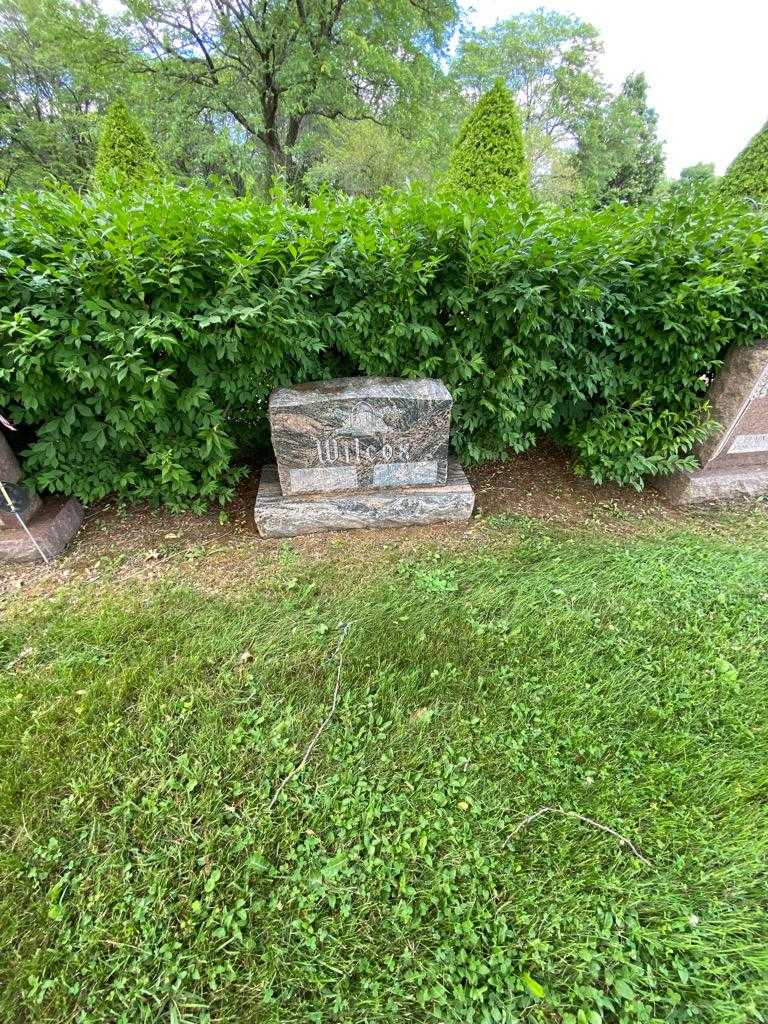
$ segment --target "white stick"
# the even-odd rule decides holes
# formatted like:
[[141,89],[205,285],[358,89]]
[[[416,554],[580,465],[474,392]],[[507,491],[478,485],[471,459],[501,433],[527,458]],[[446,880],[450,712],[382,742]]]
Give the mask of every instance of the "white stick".
[[623,845],[627,846],[640,861],[650,866],[651,862],[641,854],[637,848],[627,837],[623,836],[610,827],[588,817],[573,811],[569,811],[556,807],[544,806],[525,818],[507,837],[501,846],[506,847],[511,839],[515,835],[536,819],[547,813],[551,813],[578,820],[590,826],[613,836]]
[[338,658],[336,680],[333,692],[331,706],[327,715],[314,734],[308,745],[300,762],[283,780],[277,788],[270,801],[268,809],[272,809],[281,793],[288,783],[300,773],[307,763],[316,744],[333,717],[337,707],[340,689],[342,665],[343,659],[341,652],[342,644],[349,630],[349,624],[345,623],[340,626],[341,632],[333,658]]
[[17,510],[3,482],[0,480],[0,493],[12,512],[16,517],[21,527],[41,556],[46,564],[50,564],[50,560],[40,545],[30,531],[19,512]]

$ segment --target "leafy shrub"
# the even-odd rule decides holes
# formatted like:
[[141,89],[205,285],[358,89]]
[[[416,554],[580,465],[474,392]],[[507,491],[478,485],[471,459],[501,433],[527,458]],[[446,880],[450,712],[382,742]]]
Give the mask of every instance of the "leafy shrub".
[[89,501],[111,493],[178,506],[226,500],[241,472],[237,454],[267,437],[265,401],[274,386],[348,373],[442,377],[454,396],[453,445],[467,463],[526,449],[546,432],[572,445],[580,472],[640,487],[644,476],[694,465],[690,449],[708,430],[703,400],[710,375],[730,342],[748,343],[768,331],[768,226],[763,214],[715,199],[673,197],[645,211],[617,207],[596,213],[520,208],[474,196],[450,204],[414,193],[392,194],[377,202],[317,196],[310,208],[217,196],[160,183],[145,194],[83,196],[64,190],[6,198],[0,206],[0,246],[6,262],[0,280],[0,408],[37,431],[24,455],[25,467],[41,489],[71,492]]
[[106,191],[123,191],[144,186],[157,178],[159,159],[145,129],[130,113],[121,99],[110,105],[103,118],[97,145],[94,169],[94,183],[97,188]]
[[719,186],[723,195],[738,199],[749,199],[763,203],[768,201],[768,122],[730,165]]
[[528,195],[528,170],[525,155],[520,114],[513,96],[502,81],[497,81],[491,90],[481,96],[474,108],[462,124],[451,158],[448,176],[449,186],[462,191],[520,199]]

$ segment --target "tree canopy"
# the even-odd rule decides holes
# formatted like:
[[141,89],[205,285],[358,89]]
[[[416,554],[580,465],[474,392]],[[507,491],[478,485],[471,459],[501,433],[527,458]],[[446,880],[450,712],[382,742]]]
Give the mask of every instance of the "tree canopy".
[[0,184],[7,188],[33,187],[48,177],[80,186],[89,178],[96,135],[96,113],[112,99],[120,75],[112,68],[102,67],[97,57],[109,44],[104,15],[91,3],[67,3],[62,0],[7,0],[0,9]]
[[458,17],[455,0],[389,0],[385,5],[356,0],[212,0],[193,5],[187,0],[128,0],[129,21],[137,36],[147,72],[190,91],[202,109],[221,117],[249,145],[259,143],[266,156],[267,178],[279,173],[293,183],[301,173],[300,145],[306,132],[319,122],[367,120],[397,127],[424,98],[434,74],[436,62]]
[[[0,189],[33,188],[52,178],[86,190],[92,181],[100,118],[117,98],[146,125],[160,160],[179,181],[199,180],[236,194],[267,189],[278,174],[298,196],[324,183],[357,194],[418,181],[431,188],[442,178],[463,121],[478,101],[501,78],[517,103],[531,186],[538,195],[557,202],[586,197],[599,204],[615,199],[642,203],[652,192],[661,161],[653,111],[647,106],[644,76],[632,76],[616,96],[601,78],[597,63],[602,47],[597,29],[576,17],[542,9],[507,19],[481,31],[462,27],[457,0],[126,0],[119,16],[108,17],[99,0],[6,0],[0,12]],[[448,46],[458,27],[458,47]]]
[[591,119],[580,140],[577,155],[581,178],[586,188],[599,206],[618,201],[630,205],[636,205],[649,200],[662,181],[664,162],[662,145],[657,136],[657,113],[648,105],[646,80],[643,73],[627,76],[619,94]]
[[514,96],[521,111],[522,123],[528,145],[528,155],[535,176],[540,178],[547,172],[554,151],[561,146],[574,146],[608,93],[597,69],[597,59],[602,49],[597,29],[575,17],[541,9],[498,22],[490,28],[464,32],[451,74],[473,96],[488,91],[499,78],[504,81]]

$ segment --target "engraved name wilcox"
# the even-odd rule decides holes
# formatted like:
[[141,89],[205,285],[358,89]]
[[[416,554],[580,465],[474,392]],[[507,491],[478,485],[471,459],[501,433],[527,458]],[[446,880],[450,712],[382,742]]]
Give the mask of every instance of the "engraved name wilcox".
[[448,444],[452,400],[445,386],[439,381],[425,379],[413,381],[388,378],[343,378],[275,390],[270,397],[269,416],[281,487],[284,494],[353,490],[444,483],[447,475]]

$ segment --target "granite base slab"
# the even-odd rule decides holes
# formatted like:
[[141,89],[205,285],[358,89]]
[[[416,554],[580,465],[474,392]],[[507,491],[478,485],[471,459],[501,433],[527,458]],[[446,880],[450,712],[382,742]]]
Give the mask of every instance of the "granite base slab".
[[[37,543],[49,558],[53,559],[59,555],[73,538],[82,524],[84,513],[82,505],[76,499],[50,498],[44,501],[41,510],[26,525]],[[19,562],[42,561],[40,553],[25,531],[18,525],[14,527],[3,525],[0,529],[0,562]]]
[[745,467],[740,469],[701,470],[691,473],[677,473],[667,476],[654,479],[654,486],[675,505],[689,505],[733,501],[768,496],[768,469]]
[[258,533],[265,538],[287,537],[315,533],[354,529],[393,528],[454,522],[461,523],[469,520],[474,506],[474,493],[463,471],[457,462],[450,459],[446,484],[371,490],[284,496],[281,490],[276,465],[266,466],[262,471],[254,513]]

